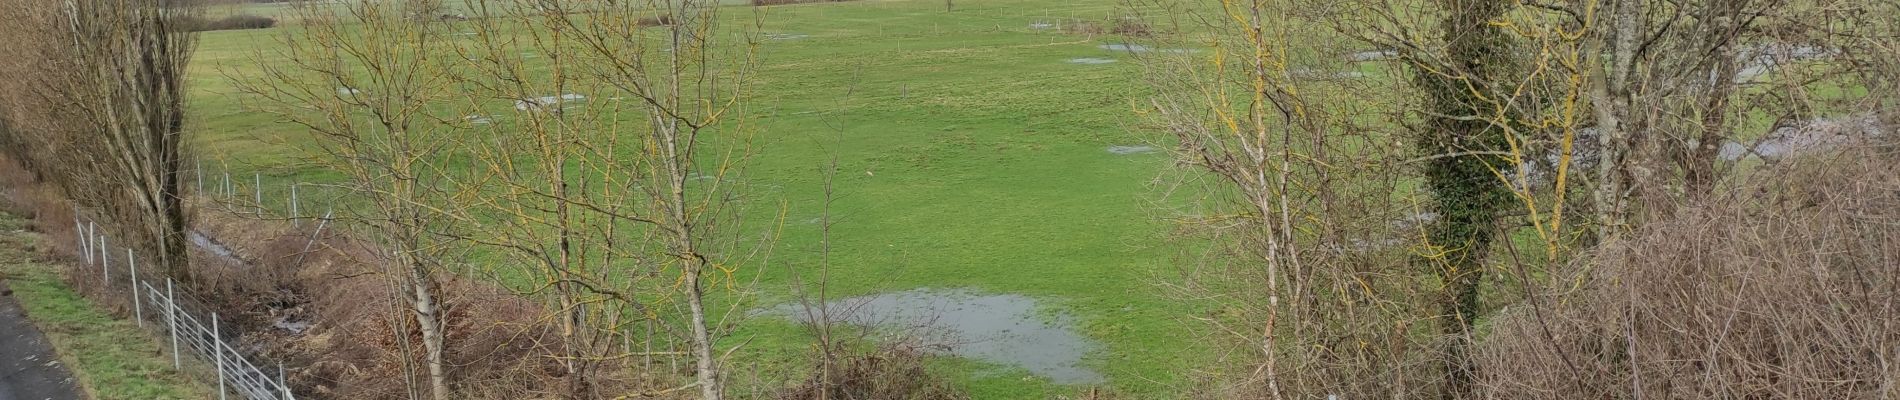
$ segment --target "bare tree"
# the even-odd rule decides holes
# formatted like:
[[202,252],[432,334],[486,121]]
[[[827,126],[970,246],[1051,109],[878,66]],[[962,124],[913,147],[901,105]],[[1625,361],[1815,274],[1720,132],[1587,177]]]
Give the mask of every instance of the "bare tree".
[[[359,1],[335,9],[313,6],[296,9],[304,23],[301,30],[284,31],[281,48],[259,52],[258,64],[264,66],[260,76],[242,77],[239,89],[265,100],[270,110],[314,134],[309,146],[328,157],[317,158],[328,167],[348,176],[343,186],[369,206],[347,215],[366,228],[366,233],[389,251],[382,263],[394,267],[385,273],[420,334],[426,367],[428,397],[439,399],[453,398],[444,353],[447,341],[436,273],[454,249],[453,243],[443,239],[437,216],[451,213],[457,203],[448,198],[444,187],[456,174],[442,163],[461,148],[459,136],[433,109],[454,96],[448,73],[449,52],[439,47],[444,28],[435,20],[405,18],[415,10],[437,10],[437,1],[413,0],[400,2]],[[407,325],[398,325],[397,338],[409,337]],[[412,397],[423,391],[412,385]]]
[[196,35],[177,28],[182,21],[194,18],[200,10],[194,1],[178,0],[135,1],[79,0],[63,2],[27,2],[5,5],[18,62],[9,66],[19,86],[12,89],[14,119],[25,122],[11,132],[14,152],[43,175],[50,175],[72,196],[90,206],[101,207],[120,220],[133,245],[145,247],[158,257],[155,261],[166,274],[187,282],[192,278],[186,253],[184,195],[180,172],[185,160],[185,71],[196,45]]
[[[473,71],[462,82],[492,99],[514,102],[513,114],[490,126],[500,139],[475,157],[488,173],[475,184],[481,206],[462,219],[482,232],[466,236],[538,266],[539,286],[527,290],[548,293],[561,313],[571,396],[594,390],[586,378],[601,360],[656,355],[654,351],[609,351],[615,337],[630,342],[638,322],[655,323],[662,331],[646,333],[643,342],[652,343],[654,333],[675,336],[695,363],[693,383],[673,390],[697,388],[704,399],[719,399],[727,394],[715,342],[741,313],[711,311],[708,297],[738,288],[736,269],[767,253],[769,238],[744,237],[738,217],[743,198],[737,174],[753,151],[744,119],[743,92],[752,61],[748,32],[722,26],[718,4],[698,1],[647,1],[589,4],[584,10],[563,2],[519,1],[475,1],[475,43],[463,53]],[[528,29],[504,28],[503,24],[518,24]],[[675,314],[664,308],[684,304]]]
[[[1786,44],[1761,43],[1761,33],[1754,28],[1766,17],[1778,12],[1788,2],[1781,0],[1710,0],[1679,2],[1640,0],[1610,0],[1603,3],[1596,30],[1588,32],[1592,37],[1588,77],[1602,162],[1597,164],[1594,194],[1598,240],[1608,240],[1632,229],[1632,214],[1645,207],[1664,213],[1683,198],[1704,196],[1715,186],[1718,149],[1732,137],[1736,126],[1731,117],[1744,113],[1735,107],[1744,62],[1767,54],[1743,54],[1744,47],[1764,51],[1785,48]],[[1583,17],[1594,3],[1581,3],[1570,11]]]
[[1211,54],[1177,51],[1144,54],[1145,78],[1156,93],[1148,101],[1151,129],[1165,136],[1155,141],[1176,145],[1175,159],[1182,168],[1160,202],[1177,222],[1189,260],[1180,280],[1167,283],[1182,298],[1219,305],[1219,312],[1189,317],[1217,349],[1219,359],[1188,392],[1204,398],[1418,397],[1432,377],[1419,366],[1431,362],[1430,340],[1409,331],[1430,324],[1414,273],[1405,268],[1412,231],[1391,224],[1415,213],[1413,201],[1398,193],[1408,151],[1389,131],[1358,117],[1384,115],[1411,105],[1356,69],[1361,66],[1340,56],[1352,52],[1353,43],[1336,39],[1324,5],[1287,1],[1226,2],[1214,10],[1156,4],[1165,14],[1149,18],[1165,32],[1157,49],[1212,43]]

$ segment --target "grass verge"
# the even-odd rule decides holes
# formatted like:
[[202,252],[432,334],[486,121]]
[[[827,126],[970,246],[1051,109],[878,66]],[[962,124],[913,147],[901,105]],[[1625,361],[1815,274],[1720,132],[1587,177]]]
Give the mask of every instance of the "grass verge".
[[58,266],[40,256],[41,236],[26,229],[25,221],[14,215],[0,212],[0,277],[4,277],[31,321],[41,329],[58,352],[61,360],[70,368],[88,396],[94,399],[196,399],[213,398],[215,391],[171,368],[171,357],[143,330],[130,321],[116,318],[94,305],[63,282],[58,273]]

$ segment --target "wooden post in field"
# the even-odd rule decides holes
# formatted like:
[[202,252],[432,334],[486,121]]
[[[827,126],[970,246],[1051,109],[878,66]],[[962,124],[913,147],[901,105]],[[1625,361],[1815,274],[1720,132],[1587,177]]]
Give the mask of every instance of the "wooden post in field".
[[202,161],[200,160],[195,163],[196,187],[196,194],[200,196],[204,195],[204,178]]
[[254,173],[255,199],[255,211],[257,215],[262,216],[263,214],[263,197],[261,181],[261,173]]
[[228,171],[223,173],[223,179],[222,190],[227,203],[229,202],[234,194],[234,190],[230,179],[230,175]]
[[175,294],[173,288],[173,280],[168,277],[166,281],[167,289],[166,294],[168,330],[170,334],[170,342],[172,350],[175,370],[181,368],[178,339],[178,325],[176,320],[178,308],[175,301]]
[[140,294],[139,281],[137,273],[135,257],[131,248],[127,248],[127,260],[130,273],[131,291],[134,302],[135,316],[135,321],[139,327],[143,328],[142,309]]

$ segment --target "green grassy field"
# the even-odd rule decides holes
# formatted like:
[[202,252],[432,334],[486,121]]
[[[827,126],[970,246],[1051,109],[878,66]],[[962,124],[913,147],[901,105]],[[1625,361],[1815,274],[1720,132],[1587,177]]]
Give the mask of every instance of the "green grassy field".
[[[1119,15],[1120,1],[1001,0],[961,4],[951,13],[940,2],[876,0],[762,8],[729,7],[730,21],[746,21],[763,12],[763,40],[747,118],[765,143],[743,178],[754,190],[754,221],[785,220],[771,265],[758,268],[761,296],[745,306],[770,306],[790,299],[787,265],[803,269],[817,263],[823,163],[835,156],[839,162],[833,238],[833,294],[840,297],[921,288],[963,288],[1036,297],[1049,309],[1077,317],[1085,334],[1103,345],[1088,364],[1110,378],[1109,386],[1139,398],[1167,398],[1206,354],[1181,320],[1207,307],[1166,297],[1156,284],[1174,276],[1177,251],[1164,244],[1170,225],[1155,218],[1156,178],[1165,175],[1170,159],[1159,153],[1120,155],[1106,151],[1109,146],[1142,145],[1161,138],[1139,132],[1132,102],[1146,91],[1139,66],[1129,55],[1097,47],[1122,40],[1112,36],[1087,37],[1031,27],[1033,23],[1075,19],[1101,21]],[[226,77],[256,72],[257,53],[274,45],[281,30],[206,32],[194,65],[191,103],[195,147],[205,158],[223,161],[248,194],[251,172],[262,173],[267,196],[279,205],[290,182],[332,182],[340,177],[306,162],[307,133],[266,113]],[[965,384],[976,398],[1046,398],[1082,389],[1052,384],[1025,372],[967,360],[944,360],[933,366]],[[808,354],[808,339],[799,325],[773,318],[755,318],[743,324],[725,346],[744,344],[738,362],[794,368]],[[1540,241],[1520,230],[1512,240],[1533,255]],[[1356,67],[1374,78],[1392,72],[1370,62]],[[1116,59],[1108,64],[1071,64],[1074,58]],[[240,11],[282,16],[276,5]],[[1750,116],[1750,127],[1766,124],[1766,116]],[[1853,90],[1836,89],[1821,94],[1831,98]],[[306,202],[305,216],[323,203]]]
[[[789,301],[792,292],[786,266],[806,269],[817,264],[823,164],[835,156],[839,163],[832,246],[832,294],[839,297],[923,288],[963,288],[1036,297],[1050,314],[1065,313],[1078,319],[1084,334],[1102,344],[1087,363],[1110,378],[1108,386],[1137,398],[1168,398],[1188,382],[1184,374],[1209,355],[1181,320],[1214,308],[1164,296],[1157,282],[1174,277],[1178,251],[1165,240],[1172,226],[1156,218],[1157,179],[1167,174],[1171,160],[1159,153],[1112,155],[1107,147],[1142,145],[1162,138],[1140,132],[1133,102],[1148,90],[1132,55],[1098,48],[1123,39],[1112,36],[1087,37],[1030,25],[1074,19],[1100,21],[1120,15],[1122,1],[1000,0],[962,3],[948,13],[941,2],[872,0],[763,8],[729,7],[725,13],[733,27],[761,16],[759,58],[746,119],[764,142],[743,176],[752,197],[751,221],[785,221],[770,266],[751,266],[759,276],[759,296],[740,308],[768,306]],[[289,183],[336,181],[339,175],[308,164],[307,133],[260,110],[255,99],[240,93],[227,76],[256,73],[259,51],[269,51],[285,28],[279,30],[206,32],[193,67],[191,105],[195,147],[207,159],[221,161],[248,194],[251,172],[261,172],[271,208],[280,209]],[[799,325],[775,318],[750,318],[724,343],[749,370],[793,371],[808,355],[810,340]],[[1054,384],[1023,371],[974,361],[945,359],[931,367],[961,382],[977,398],[1048,398],[1085,389]],[[1766,130],[1771,116],[1749,114],[1738,138],[1749,139]],[[1542,242],[1523,229],[1511,236],[1522,252],[1536,255]],[[1377,62],[1350,67],[1375,78],[1402,79]],[[1821,85],[1815,93],[1822,98],[1855,97],[1865,91]],[[215,11],[286,16],[279,5]],[[306,192],[305,216],[329,201]],[[496,99],[496,120],[512,118],[506,102]],[[1487,293],[1488,301],[1509,303],[1513,293]],[[1107,64],[1070,63],[1075,58],[1115,59]],[[1351,117],[1376,126],[1376,111]],[[1409,194],[1416,182],[1405,180],[1398,189]]]
[[[1120,390],[1135,393],[1167,393],[1198,353],[1177,320],[1190,305],[1159,296],[1155,277],[1171,275],[1173,251],[1158,247],[1169,227],[1151,216],[1149,184],[1169,162],[1161,153],[1118,155],[1105,150],[1112,145],[1143,145],[1129,99],[1142,90],[1138,67],[1127,55],[1097,48],[1114,38],[1088,38],[1029,26],[1036,22],[1073,18],[1101,20],[1115,14],[1117,1],[1009,0],[963,4],[948,14],[934,1],[869,1],[765,8],[763,32],[809,35],[797,40],[766,40],[760,50],[759,76],[750,105],[764,145],[744,178],[767,190],[757,198],[785,202],[786,225],[772,262],[808,267],[816,260],[817,226],[807,222],[820,214],[820,165],[835,154],[840,164],[833,247],[834,293],[844,296],[919,288],[963,288],[1034,296],[1053,309],[1078,317],[1086,334],[1104,345],[1089,361]],[[258,49],[274,44],[277,30],[206,32],[194,65],[191,102],[194,143],[206,159],[223,160],[248,189],[252,170],[263,173],[266,188],[335,179],[334,174],[308,166],[297,145],[307,134],[258,110],[228,82],[227,74],[248,72]],[[977,398],[1042,398],[1075,390],[1001,367],[946,360],[942,367],[967,384]],[[740,356],[749,362],[790,362],[805,352],[802,330],[793,324],[762,317],[741,327],[731,342],[751,342]],[[782,302],[789,291],[783,266],[764,269],[761,304]],[[1114,58],[1121,62],[1099,65],[1073,64],[1066,60],[1085,57]],[[752,7],[732,7],[730,18],[751,18]],[[283,189],[267,189],[271,199],[283,198]],[[776,214],[777,204],[754,204]]]
[[169,351],[161,349],[158,338],[128,320],[117,318],[92,304],[84,297],[61,281],[57,266],[41,259],[42,255],[36,254],[41,238],[24,230],[25,221],[9,213],[0,213],[0,276],[5,278],[32,321],[43,331],[86,392],[94,399],[211,399],[215,391],[172,369]]

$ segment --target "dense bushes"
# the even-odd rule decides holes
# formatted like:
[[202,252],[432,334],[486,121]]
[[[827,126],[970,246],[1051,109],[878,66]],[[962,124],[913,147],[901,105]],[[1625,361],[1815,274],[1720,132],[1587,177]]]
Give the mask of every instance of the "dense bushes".
[[839,2],[852,1],[850,0],[752,0],[751,5],[756,6],[786,5],[793,4],[814,3]]
[[267,29],[275,26],[276,20],[272,18],[254,15],[240,14],[217,19],[211,19],[196,16],[177,19],[178,29],[191,32],[196,32],[230,30]]
[[875,351],[844,355],[826,372],[823,367],[809,379],[780,392],[775,397],[780,400],[818,400],[827,399],[850,400],[895,399],[922,400],[960,400],[970,398],[941,377],[926,370],[925,361],[928,356],[925,350],[900,342],[901,343],[879,346]]
[[1900,176],[1891,171],[1900,156],[1889,152],[1857,151],[1795,160],[1680,211],[1676,216],[1650,224],[1621,241],[1607,243],[1569,274],[1578,289],[1505,310],[1479,348],[1481,383],[1493,398],[1591,399],[1652,397],[1657,398],[1878,398],[1891,394],[1900,381],[1900,329],[1900,230]]

